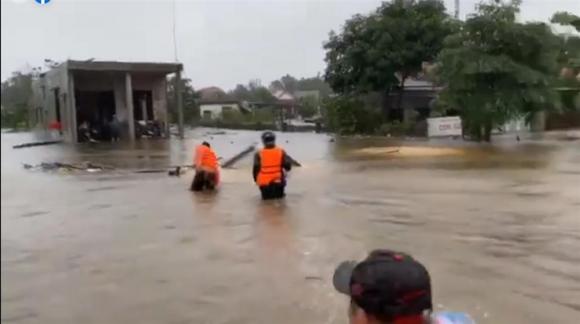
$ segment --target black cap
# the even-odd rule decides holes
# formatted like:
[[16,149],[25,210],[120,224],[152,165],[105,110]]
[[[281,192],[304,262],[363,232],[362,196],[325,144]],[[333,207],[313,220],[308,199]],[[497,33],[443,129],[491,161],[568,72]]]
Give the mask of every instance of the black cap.
[[261,137],[264,144],[265,143],[271,143],[275,142],[276,136],[273,132],[269,131],[267,131],[263,133]]
[[203,145],[209,147],[210,147],[210,145],[207,141],[203,141],[202,144]]
[[335,271],[333,278],[333,284],[338,291],[351,297],[352,301],[369,314],[387,320],[394,320],[400,317],[422,315],[427,311],[432,310],[430,277],[425,267],[420,263],[407,254],[386,250],[376,250],[371,252],[367,258],[361,262],[351,261],[342,262]]

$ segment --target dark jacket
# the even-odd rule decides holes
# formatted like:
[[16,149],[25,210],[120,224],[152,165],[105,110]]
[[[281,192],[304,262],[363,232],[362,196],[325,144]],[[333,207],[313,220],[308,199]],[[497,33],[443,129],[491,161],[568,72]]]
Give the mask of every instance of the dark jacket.
[[[260,152],[257,152],[254,157],[253,172],[253,176],[255,182],[261,169],[261,167]],[[287,153],[283,150],[282,167],[285,171],[290,171],[292,167],[292,158],[286,154]],[[266,148],[271,148],[275,146],[273,146],[266,146]]]

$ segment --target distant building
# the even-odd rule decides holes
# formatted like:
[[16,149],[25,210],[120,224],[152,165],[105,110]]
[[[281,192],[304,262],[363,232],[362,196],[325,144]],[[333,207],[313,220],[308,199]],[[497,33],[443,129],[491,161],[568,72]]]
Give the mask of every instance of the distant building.
[[[40,75],[33,85],[34,97],[33,111],[30,112],[31,125],[47,128],[50,123],[60,122],[64,139],[69,142],[79,142],[79,129],[82,124],[104,132],[115,118],[120,128],[121,136],[133,140],[136,136],[136,128],[147,123],[156,123],[166,136],[168,127],[167,98],[167,74],[175,73],[179,81],[183,64],[175,63],[139,63],[100,61],[75,61],[69,60]],[[183,133],[183,126],[180,122],[180,133]]]
[[286,91],[282,90],[277,90],[271,93],[278,101],[283,101],[281,102],[287,101],[285,102],[290,102],[295,100],[295,97],[290,93]]
[[279,107],[284,113],[284,118],[290,118],[296,116],[296,108],[297,102],[295,96],[283,90],[277,90],[271,93],[277,99],[276,106]]
[[239,101],[233,100],[207,100],[205,101],[200,101],[199,104],[200,117],[204,120],[211,120],[220,119],[224,117],[224,113],[233,112],[249,113],[250,110],[247,104]]
[[[383,108],[388,114],[389,120],[410,121],[414,117],[419,120],[423,120],[430,116],[434,101],[441,89],[428,80],[413,78],[407,78],[405,81],[402,96],[400,98],[400,90],[394,90],[390,92],[386,101],[382,103]],[[401,100],[400,109],[398,100]]]

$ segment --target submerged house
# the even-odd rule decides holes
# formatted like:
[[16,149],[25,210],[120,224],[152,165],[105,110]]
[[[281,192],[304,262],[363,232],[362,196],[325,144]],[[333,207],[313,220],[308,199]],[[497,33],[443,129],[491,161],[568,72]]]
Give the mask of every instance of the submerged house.
[[[68,142],[78,142],[81,138],[78,133],[82,125],[101,130],[100,135],[106,141],[106,129],[114,120],[118,126],[122,138],[133,139],[137,138],[140,126],[154,124],[161,130],[161,136],[167,136],[169,124],[167,98],[167,76],[174,73],[178,82],[181,78],[182,63],[138,63],[103,61],[73,61],[69,60],[40,75],[33,86],[34,96],[32,109],[30,113],[31,125],[47,128],[51,124],[60,124],[64,140]],[[180,117],[182,116],[182,107],[181,92],[178,88],[176,102]],[[179,123],[180,136],[183,134],[183,123],[181,117]]]
[[210,120],[223,119],[225,115],[232,112],[241,113],[251,113],[251,110],[246,102],[239,101],[235,100],[202,100],[199,103],[200,118],[204,120]]

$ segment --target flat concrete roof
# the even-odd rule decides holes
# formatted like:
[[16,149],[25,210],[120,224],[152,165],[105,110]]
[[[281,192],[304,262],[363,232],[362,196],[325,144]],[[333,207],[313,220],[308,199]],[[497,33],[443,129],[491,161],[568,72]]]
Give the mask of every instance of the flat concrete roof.
[[163,63],[141,62],[129,62],[107,61],[79,61],[70,60],[66,61],[67,70],[84,71],[108,71],[131,72],[146,72],[165,73],[167,74],[182,71],[183,67],[182,63]]

